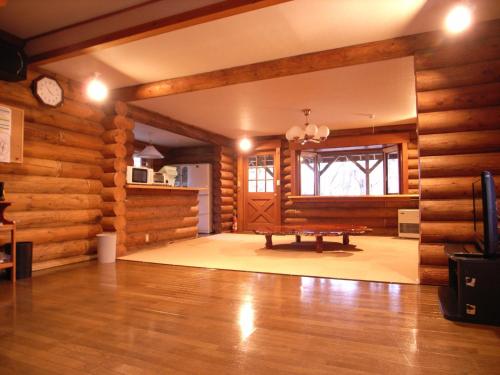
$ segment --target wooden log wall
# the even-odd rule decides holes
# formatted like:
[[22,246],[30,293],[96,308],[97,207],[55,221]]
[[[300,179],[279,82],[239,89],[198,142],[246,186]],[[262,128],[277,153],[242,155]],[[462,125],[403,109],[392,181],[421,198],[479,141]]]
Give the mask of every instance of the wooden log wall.
[[333,199],[328,196],[328,199],[314,198],[310,200],[296,199],[291,200],[290,208],[286,209],[284,222],[287,224],[351,224],[366,225],[374,230],[368,234],[377,235],[397,236],[398,232],[398,209],[418,209],[418,196],[400,195],[393,196],[375,197],[338,197]]
[[127,251],[126,245],[127,231],[126,227],[127,223],[125,215],[126,211],[126,205],[125,203],[127,190],[125,189],[126,181],[126,167],[133,164],[132,158],[134,150],[134,133],[133,135],[134,122],[127,115],[128,108],[126,104],[121,102],[116,102],[112,111],[109,115],[104,118],[102,122],[105,129],[102,135],[103,145],[103,174],[101,179],[103,186],[102,194],[103,206],[103,211],[102,226],[104,231],[111,232],[115,232],[117,237],[117,256],[124,255]]
[[418,138],[416,133],[412,133],[408,145],[408,194],[419,194],[419,170],[418,147]]
[[5,182],[6,199],[14,203],[6,212],[9,219],[15,220],[18,226],[18,241],[34,241],[33,268],[37,269],[89,259],[96,249],[95,235],[101,232],[103,178],[104,174],[102,164],[104,143],[102,137],[105,130],[102,124],[105,114],[102,110],[82,101],[67,81],[61,82],[65,91],[65,101],[62,107],[51,109],[42,105],[33,97],[30,88],[31,81],[40,74],[31,70],[26,81],[15,83],[0,82],[0,102],[22,108],[25,116],[24,147],[24,164],[0,163],[0,181]]
[[125,243],[127,250],[143,247],[147,245],[158,244],[184,239],[195,238],[198,233],[198,204],[197,191],[189,191],[153,189],[135,189],[127,188],[127,198],[125,202],[126,238]]
[[[289,198],[292,194],[292,175],[289,143],[283,139],[281,146],[281,216],[283,224],[312,223],[310,224],[349,222],[366,225],[374,229],[372,235],[397,235],[398,208],[418,208],[418,142],[414,124],[407,125],[389,126],[376,128],[375,134],[394,134],[400,131],[409,132],[411,141],[408,145],[408,158],[409,192],[410,196],[397,198],[389,197],[385,199],[371,200],[362,197],[335,201],[300,202]],[[369,134],[373,133],[373,128],[360,128],[358,129],[337,130],[333,136],[351,136]]]
[[182,164],[186,163],[193,164],[210,163],[212,166],[212,201],[213,223],[213,229],[215,233],[226,232],[231,231],[236,208],[236,170],[235,155],[233,149],[225,146],[217,146],[204,146],[177,148],[170,149],[164,160],[164,164]]
[[237,182],[236,163],[236,155],[234,149],[224,146],[217,146],[217,152],[218,160],[216,164],[214,175],[214,195],[217,200],[216,206],[219,207],[219,211],[215,213],[216,222],[218,222],[215,228],[217,232],[231,232],[233,227],[233,222],[236,215],[237,203],[237,191],[236,186]]
[[471,184],[483,170],[488,170],[497,175],[495,179],[498,195],[500,187],[500,37],[493,36],[480,40],[463,40],[438,49],[418,52],[415,57],[419,142],[420,152],[421,233],[420,250],[420,279],[422,284],[446,284],[448,275],[447,260],[444,251],[444,242],[472,242],[473,238]]

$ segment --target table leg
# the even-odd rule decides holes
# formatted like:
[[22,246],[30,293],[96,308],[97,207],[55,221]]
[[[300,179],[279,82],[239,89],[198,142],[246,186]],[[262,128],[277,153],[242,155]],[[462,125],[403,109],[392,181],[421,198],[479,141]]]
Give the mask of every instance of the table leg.
[[321,253],[322,253],[323,249],[323,236],[316,236],[316,252]]
[[295,235],[296,241],[297,243],[301,243],[301,235]]
[[266,249],[272,249],[273,247],[272,239],[272,235],[265,235],[266,243],[265,245]]
[[343,245],[349,245],[349,234],[345,233],[343,235]]

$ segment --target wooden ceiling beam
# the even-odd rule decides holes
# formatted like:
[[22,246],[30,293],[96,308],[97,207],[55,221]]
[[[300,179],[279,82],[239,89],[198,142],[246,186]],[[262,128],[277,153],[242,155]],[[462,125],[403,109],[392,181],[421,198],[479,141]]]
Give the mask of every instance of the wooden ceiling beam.
[[223,146],[230,146],[234,144],[234,140],[225,136],[202,129],[196,126],[190,125],[163,115],[129,104],[127,116],[134,120],[143,124],[184,136],[211,144]]
[[476,25],[475,29],[465,35],[452,37],[448,37],[442,32],[430,32],[400,37],[384,40],[289,57],[187,76],[162,80],[155,82],[119,88],[112,91],[112,97],[119,100],[130,101],[147,99],[232,85],[318,71],[411,56],[418,50],[430,49],[465,38],[470,38],[480,36],[494,36],[500,32],[500,20],[495,20]]
[[213,4],[179,14],[174,15],[117,31],[101,36],[63,47],[51,50],[31,56],[29,60],[31,64],[40,65],[62,60],[73,57],[139,40],[172,31],[235,15],[289,1],[291,0],[225,0]]

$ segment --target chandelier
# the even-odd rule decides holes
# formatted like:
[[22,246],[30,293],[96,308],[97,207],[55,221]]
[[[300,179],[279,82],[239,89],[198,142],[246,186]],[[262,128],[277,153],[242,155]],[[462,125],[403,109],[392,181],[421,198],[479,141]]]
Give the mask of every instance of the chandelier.
[[306,118],[306,122],[304,127],[298,126],[294,126],[289,129],[286,133],[286,139],[291,142],[295,142],[302,145],[308,143],[319,143],[326,140],[330,133],[330,129],[326,126],[322,126],[318,127],[317,125],[309,123],[309,116],[311,112],[311,109],[303,109],[302,111]]

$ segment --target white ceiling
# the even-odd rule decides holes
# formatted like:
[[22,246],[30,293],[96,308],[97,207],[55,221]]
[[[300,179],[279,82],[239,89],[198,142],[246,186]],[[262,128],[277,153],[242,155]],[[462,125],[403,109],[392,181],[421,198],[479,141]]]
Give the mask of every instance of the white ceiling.
[[147,125],[137,122],[135,124],[134,133],[135,139],[144,142],[162,146],[174,148],[177,147],[184,147],[201,145],[205,145],[209,143],[207,143],[173,133]]
[[[215,70],[306,53],[440,29],[452,0],[296,0],[170,32],[45,65],[44,68],[82,82],[95,72],[100,72],[111,88],[120,87]],[[289,126],[302,123],[301,107],[313,108],[311,120],[335,129],[368,126],[374,125],[370,119],[358,113],[376,113],[375,125],[405,123],[415,118],[415,94],[412,61],[408,58],[237,85],[135,102],[141,106],[187,123],[235,138],[247,135],[283,134]],[[475,0],[475,21],[500,18],[500,0]],[[188,0],[192,2],[209,0]]]
[[27,38],[102,15],[108,13],[123,9],[136,4],[144,3],[145,0],[86,0],[82,1],[68,0],[8,0],[5,7],[0,8],[0,28],[20,38]]
[[[304,124],[304,118],[301,108],[312,108],[310,120],[320,125],[328,125],[331,130],[381,125],[408,123],[414,121],[416,116],[416,105],[413,57],[403,58],[297,75],[268,80],[247,83],[139,101],[135,105],[151,110],[229,137],[254,136],[284,134],[290,126]],[[375,117],[372,121],[366,114],[375,113]]]
[[[44,68],[80,81],[84,80],[97,71],[104,75],[109,85],[113,88],[199,73],[311,52],[391,38],[399,36],[440,29],[451,0],[296,0],[174,31],[62,61],[45,65]],[[476,20],[482,20],[500,17],[500,0],[476,0]]]

